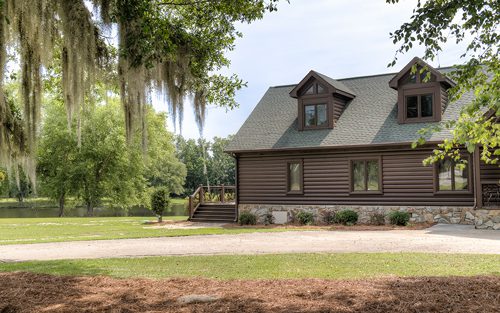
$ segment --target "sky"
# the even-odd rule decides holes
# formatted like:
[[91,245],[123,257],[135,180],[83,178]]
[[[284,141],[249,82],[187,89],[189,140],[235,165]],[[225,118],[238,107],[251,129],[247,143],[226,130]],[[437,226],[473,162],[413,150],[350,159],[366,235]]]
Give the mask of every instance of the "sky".
[[[203,136],[208,139],[215,136],[224,137],[236,133],[269,87],[281,85],[296,84],[312,69],[336,79],[350,77],[396,72],[402,68],[415,56],[422,56],[423,48],[417,47],[398,57],[398,63],[392,68],[387,68],[387,64],[392,61],[397,48],[388,35],[409,19],[416,4],[417,0],[403,0],[398,4],[388,4],[383,0],[290,0],[290,4],[282,0],[278,7],[278,11],[266,14],[263,19],[249,24],[238,24],[236,28],[244,34],[236,42],[236,49],[227,53],[232,65],[222,73],[227,74],[235,73],[248,84],[236,94],[236,99],[240,106],[232,111],[212,106],[208,109]],[[438,60],[429,63],[433,66],[446,66],[462,63],[459,56],[463,50],[451,43],[446,45]],[[182,136],[189,138],[199,138],[200,134],[196,125],[191,107],[186,107],[182,130]],[[167,105],[154,103],[155,109],[164,111]],[[170,130],[174,131],[171,121],[168,126]],[[181,133],[178,128],[175,133]]]

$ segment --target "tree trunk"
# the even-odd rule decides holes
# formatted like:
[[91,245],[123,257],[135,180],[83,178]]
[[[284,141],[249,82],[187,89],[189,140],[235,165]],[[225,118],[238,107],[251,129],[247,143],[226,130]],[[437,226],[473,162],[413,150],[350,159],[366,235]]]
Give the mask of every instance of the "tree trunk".
[[64,213],[65,200],[65,196],[63,195],[62,194],[59,198],[59,211],[58,215],[59,217],[63,217]]
[[93,205],[91,201],[87,203],[87,215],[88,217],[92,217],[93,215]]
[[158,215],[157,218],[158,216],[158,223],[161,223],[162,221],[162,215]]

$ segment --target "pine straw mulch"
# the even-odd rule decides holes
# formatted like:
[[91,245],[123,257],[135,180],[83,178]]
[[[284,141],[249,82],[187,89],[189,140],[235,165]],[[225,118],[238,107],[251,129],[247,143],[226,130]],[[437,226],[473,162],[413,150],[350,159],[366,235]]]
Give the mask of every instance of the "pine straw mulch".
[[376,231],[399,230],[420,230],[428,228],[436,224],[437,223],[419,223],[417,224],[410,224],[406,226],[386,225],[380,225],[358,224],[349,226],[345,225],[338,224],[332,225],[308,225],[286,224],[280,225],[276,224],[266,225],[246,225],[242,226],[237,224],[229,224],[223,225],[223,228],[230,229],[240,229],[244,228],[253,229],[267,229],[265,228],[274,229],[291,229],[299,231],[302,230],[318,230],[341,231]]
[[[174,279],[158,280],[136,279],[118,279],[107,277],[65,277],[29,273],[15,272],[0,274],[0,313],[27,312],[280,312],[410,312],[497,312],[500,305],[500,276],[399,278],[394,277],[363,280],[323,280],[317,279],[295,280],[232,280],[226,281],[202,279]],[[176,301],[178,297],[187,294],[210,294],[221,298],[212,303],[181,304]]]

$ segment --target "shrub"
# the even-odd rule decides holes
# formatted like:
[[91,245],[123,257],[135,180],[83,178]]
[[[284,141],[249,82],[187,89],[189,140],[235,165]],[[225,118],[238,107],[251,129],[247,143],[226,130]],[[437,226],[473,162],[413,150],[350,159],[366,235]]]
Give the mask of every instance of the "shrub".
[[255,225],[257,221],[257,219],[256,215],[250,212],[242,212],[239,216],[239,224],[242,225]]
[[162,218],[164,210],[168,208],[170,202],[169,193],[166,188],[159,188],[155,190],[154,190],[152,194],[151,195],[151,200],[150,207],[151,211],[153,211],[158,218],[158,222],[162,222]]
[[272,213],[267,213],[260,217],[263,217],[264,223],[265,225],[274,224],[275,219]]
[[307,212],[301,211],[303,212],[299,212],[296,217],[298,221],[301,225],[312,225],[314,222],[314,216],[312,212]]
[[358,213],[354,211],[350,210],[344,210],[339,212],[335,215],[335,219],[336,223],[339,223],[345,225],[353,225],[357,223],[358,219]]
[[394,211],[389,214],[389,219],[391,224],[401,226],[406,226],[408,223],[410,219],[410,214],[407,212]]
[[372,225],[385,225],[385,216],[384,214],[376,213],[372,215],[370,219]]

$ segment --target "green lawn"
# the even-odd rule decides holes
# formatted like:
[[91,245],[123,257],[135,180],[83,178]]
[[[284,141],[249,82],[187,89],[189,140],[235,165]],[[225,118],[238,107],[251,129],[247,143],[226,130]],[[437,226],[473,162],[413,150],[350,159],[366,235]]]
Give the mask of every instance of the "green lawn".
[[[218,227],[194,229],[176,229],[158,228],[153,225],[143,224],[147,221],[154,221],[155,217],[94,217],[92,218],[10,218],[0,219],[0,245],[49,242],[92,240],[133,238],[162,237],[200,235],[223,234],[250,233],[251,232],[271,232],[292,230],[294,229],[274,228],[241,228],[226,229]],[[172,219],[177,220],[187,220],[185,216],[164,217],[164,220]]]
[[24,271],[60,275],[103,275],[121,278],[134,277],[159,278],[182,277],[202,277],[216,279],[275,279],[298,278],[355,279],[389,276],[462,276],[485,275],[500,275],[500,255],[444,254],[404,253],[342,253],[340,254],[281,254],[273,255],[209,256],[156,257],[84,260],[45,261],[33,262],[11,263],[0,263],[0,271]]

